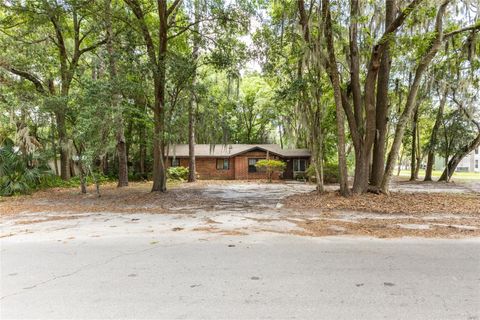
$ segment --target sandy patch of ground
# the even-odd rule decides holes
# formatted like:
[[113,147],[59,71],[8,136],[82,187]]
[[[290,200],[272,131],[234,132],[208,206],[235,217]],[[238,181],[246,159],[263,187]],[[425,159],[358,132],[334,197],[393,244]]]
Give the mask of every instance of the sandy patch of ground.
[[395,177],[394,181],[392,181],[391,187],[392,191],[403,192],[411,192],[434,193],[480,193],[480,180],[463,180],[451,181],[447,183],[434,181],[427,182],[419,180],[417,181],[411,181],[404,177]]

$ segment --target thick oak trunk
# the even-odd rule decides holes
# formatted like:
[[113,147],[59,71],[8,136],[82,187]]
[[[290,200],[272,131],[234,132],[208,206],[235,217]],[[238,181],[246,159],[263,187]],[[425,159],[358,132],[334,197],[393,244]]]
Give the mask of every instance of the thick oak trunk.
[[[385,160],[385,152],[388,122],[389,104],[388,93],[390,73],[391,61],[389,49],[389,45],[388,41],[385,45],[385,50],[382,56],[377,83],[376,112],[376,131],[373,150],[371,175],[370,184],[376,187],[379,187],[384,174]],[[385,0],[385,5],[386,9],[385,16],[385,30],[393,22],[395,11],[396,0]]]
[[[360,137],[354,145],[355,151],[355,166],[354,181],[352,191],[355,193],[362,193],[366,191],[368,187],[370,151],[373,143],[372,133],[375,129],[374,124],[375,114],[375,110],[372,110],[374,97],[372,92],[366,93],[363,100],[360,84],[360,60],[358,47],[357,43],[358,39],[358,30],[359,4],[358,0],[351,0],[351,5],[350,12],[351,20],[349,29],[350,63],[350,76],[352,89],[353,101],[354,117]],[[365,90],[374,90],[374,85],[376,74],[372,71],[374,67],[371,63],[370,68],[365,84]],[[366,111],[366,121],[364,121],[363,111],[365,107]]]
[[156,70],[154,75],[155,79],[155,94],[154,117],[154,128],[153,151],[154,164],[153,173],[153,181],[152,192],[157,191],[164,192],[167,190],[166,181],[166,169],[164,161],[164,142],[165,103],[166,69],[166,65],[167,43],[168,39],[167,34],[168,27],[167,22],[168,17],[166,1],[158,0],[159,29],[158,38],[159,42],[158,53],[158,61],[156,66]]

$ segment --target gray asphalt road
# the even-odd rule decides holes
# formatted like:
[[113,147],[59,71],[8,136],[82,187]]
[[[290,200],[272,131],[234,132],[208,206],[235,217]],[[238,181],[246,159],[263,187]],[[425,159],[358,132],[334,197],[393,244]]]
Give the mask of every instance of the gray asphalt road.
[[104,319],[135,318],[188,319],[469,319],[480,319],[480,240],[423,240],[403,239],[399,240],[316,238],[257,233],[246,236],[226,236],[197,232],[165,232],[154,237],[138,234],[105,233],[102,237],[87,236],[88,232],[68,238],[62,233],[52,232],[34,235],[29,233],[1,239],[1,319],[37,318],[48,319],[61,318]]

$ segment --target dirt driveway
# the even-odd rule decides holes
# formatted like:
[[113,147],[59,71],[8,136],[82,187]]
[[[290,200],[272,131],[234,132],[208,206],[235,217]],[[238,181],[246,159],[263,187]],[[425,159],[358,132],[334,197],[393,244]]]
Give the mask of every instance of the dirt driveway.
[[[408,236],[421,237],[465,237],[480,236],[480,218],[478,212],[465,214],[444,212],[427,214],[389,213],[348,210],[329,209],[326,201],[326,207],[314,208],[307,205],[315,186],[301,183],[215,183],[206,182],[193,185],[183,184],[174,188],[165,194],[153,194],[148,192],[149,184],[135,184],[129,188],[120,190],[109,186],[103,188],[102,197],[98,198],[93,194],[79,195],[77,190],[61,190],[45,192],[0,203],[2,211],[2,237],[28,233],[45,233],[62,230],[77,230],[83,236],[100,237],[119,232],[134,233],[177,232],[204,232],[209,234],[242,235],[260,232],[284,233],[309,236],[332,236],[353,235],[370,236],[383,238]],[[362,198],[353,199],[361,204]],[[68,238],[77,235],[69,233]],[[331,191],[330,197],[336,197]],[[439,197],[447,197],[446,193]]]

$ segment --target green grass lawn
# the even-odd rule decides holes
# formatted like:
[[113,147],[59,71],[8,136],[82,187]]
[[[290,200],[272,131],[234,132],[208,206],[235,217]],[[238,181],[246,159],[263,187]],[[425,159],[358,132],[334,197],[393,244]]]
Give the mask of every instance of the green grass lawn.
[[[452,179],[456,179],[475,180],[480,180],[480,173],[470,172],[455,172],[453,175]],[[432,172],[432,177],[435,178],[439,178],[441,175],[443,171],[437,170],[436,170]],[[403,170],[400,172],[400,176],[410,176],[410,170]],[[420,170],[419,172],[419,176],[420,178],[424,177],[425,173],[425,170]],[[393,173],[396,174],[396,171]]]

